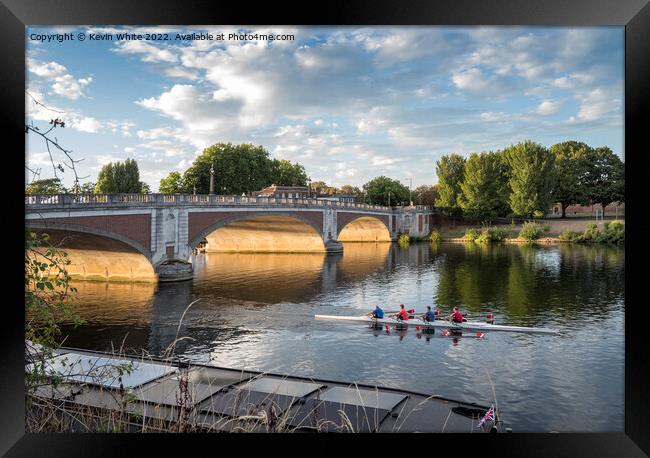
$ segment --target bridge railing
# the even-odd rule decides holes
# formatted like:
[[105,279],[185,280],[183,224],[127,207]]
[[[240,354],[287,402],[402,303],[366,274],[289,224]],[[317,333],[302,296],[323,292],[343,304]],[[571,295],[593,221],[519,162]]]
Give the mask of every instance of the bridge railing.
[[149,206],[153,205],[214,206],[277,206],[300,207],[308,206],[324,208],[349,208],[373,211],[394,212],[426,211],[432,208],[427,206],[403,207],[391,207],[361,203],[324,200],[312,198],[291,198],[257,197],[224,195],[160,194],[60,194],[58,195],[25,195],[25,204],[27,208],[37,208],[42,209],[62,207],[66,208],[73,207]]

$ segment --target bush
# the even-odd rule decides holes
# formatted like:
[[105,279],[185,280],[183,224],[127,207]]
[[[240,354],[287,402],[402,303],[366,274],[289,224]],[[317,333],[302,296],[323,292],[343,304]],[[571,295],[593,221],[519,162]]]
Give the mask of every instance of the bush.
[[569,241],[581,243],[624,243],[625,238],[624,231],[624,224],[619,221],[612,221],[604,226],[604,230],[599,230],[596,224],[592,223],[588,224],[584,232],[583,233],[570,231],[566,231],[560,234],[559,238],[564,241]]
[[499,242],[505,239],[505,232],[501,229],[493,227],[484,227],[480,232],[480,234],[473,240],[477,243],[482,243]]
[[465,239],[472,241],[474,241],[479,237],[480,233],[478,229],[474,228],[468,228],[465,233]]
[[403,246],[409,245],[410,241],[410,238],[408,234],[401,234],[398,239],[398,243],[401,245],[405,245]]
[[441,240],[441,235],[439,231],[435,229],[433,229],[430,233],[428,237],[429,241],[433,243],[440,242]]
[[551,228],[550,225],[544,225],[543,230],[546,233],[550,232]]
[[615,220],[605,225],[604,235],[606,243],[624,243],[625,237],[624,225],[621,221]]
[[525,240],[532,241],[538,239],[542,233],[542,229],[540,225],[534,222],[528,222],[524,223],[520,232],[519,237]]
[[564,231],[559,235],[559,239],[563,241],[577,242],[582,240],[582,233],[574,231]]

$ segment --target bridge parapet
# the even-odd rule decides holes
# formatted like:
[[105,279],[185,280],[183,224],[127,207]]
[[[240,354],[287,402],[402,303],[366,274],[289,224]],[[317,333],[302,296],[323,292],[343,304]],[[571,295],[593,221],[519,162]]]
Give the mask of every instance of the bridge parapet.
[[344,208],[389,213],[412,211],[426,211],[427,207],[423,206],[411,207],[391,207],[361,203],[337,202],[327,201],[310,198],[285,198],[208,195],[176,194],[171,195],[161,194],[62,194],[45,196],[37,195],[25,196],[25,205],[27,210],[40,210],[65,208],[120,207],[140,207],[179,206],[183,207],[206,206],[243,206],[247,207],[272,206],[295,207],[336,208]]

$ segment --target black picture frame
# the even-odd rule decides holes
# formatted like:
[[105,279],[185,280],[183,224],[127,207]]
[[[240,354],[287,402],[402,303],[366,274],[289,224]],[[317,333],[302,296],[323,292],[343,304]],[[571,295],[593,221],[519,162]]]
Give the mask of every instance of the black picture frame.
[[[12,224],[9,214],[24,218],[24,210],[19,192],[25,186],[19,174],[10,172],[24,166],[17,151],[24,150],[24,136],[25,38],[24,28],[28,25],[80,25],[103,24],[146,25],[194,24],[290,25],[497,25],[584,26],[615,25],[625,26],[625,132],[627,246],[634,249],[626,251],[625,390],[625,433],[514,434],[458,436],[449,434],[414,441],[383,437],[381,441],[405,453],[429,453],[429,448],[440,454],[444,444],[462,453],[483,453],[516,456],[642,456],[650,453],[650,368],[646,351],[649,341],[641,316],[645,303],[643,295],[644,275],[643,262],[648,251],[644,245],[650,224],[644,221],[646,194],[642,190],[643,177],[650,171],[647,146],[642,146],[642,137],[648,129],[648,101],[650,89],[650,6],[646,0],[513,1],[509,0],[471,1],[467,0],[419,1],[330,1],[313,5],[306,3],[281,5],[274,1],[256,5],[245,2],[213,2],[202,0],[169,1],[153,0],[117,0],[110,2],[95,0],[0,0],[0,44],[3,59],[0,68],[4,144],[17,145],[5,151],[4,160],[16,161],[15,168],[5,164],[4,182],[11,189],[6,221],[17,233],[8,232],[5,241],[11,254],[5,282],[10,293],[6,295],[0,361],[4,376],[0,420],[0,452],[12,456],[58,456],[134,454],[134,445],[145,444],[148,455],[167,450],[173,440],[209,447],[221,453],[226,442],[243,448],[230,453],[246,453],[251,447],[249,435],[204,435],[200,436],[31,434],[24,433],[24,314],[18,305],[20,299],[18,272],[20,245],[10,240],[23,236],[18,224]],[[379,448],[376,438],[323,435],[291,435],[278,442],[276,438],[253,436],[269,445],[278,444],[288,450],[291,446],[284,441],[295,442],[300,453],[311,453],[315,447],[339,454],[338,447],[362,440],[370,453],[385,452],[384,444]]]

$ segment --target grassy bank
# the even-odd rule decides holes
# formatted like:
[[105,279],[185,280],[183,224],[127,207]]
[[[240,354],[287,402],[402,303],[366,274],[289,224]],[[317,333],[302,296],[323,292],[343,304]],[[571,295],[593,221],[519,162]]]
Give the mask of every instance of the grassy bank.
[[[608,227],[614,220],[576,219],[559,219],[555,218],[536,220],[540,232],[531,240],[520,237],[524,224],[497,224],[490,226],[490,230],[497,234],[497,239],[487,240],[479,239],[481,233],[485,228],[479,225],[462,223],[452,227],[441,227],[433,237],[443,242],[454,242],[463,243],[491,241],[498,241],[506,243],[529,243],[533,241],[537,243],[569,243],[573,242],[594,243],[603,243],[607,241],[599,239],[597,235],[607,233]],[[624,226],[624,220],[617,220],[621,225],[621,231]]]

